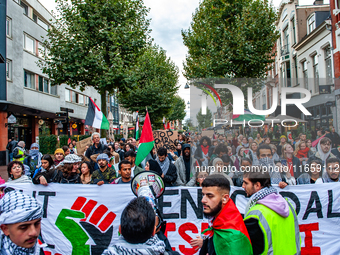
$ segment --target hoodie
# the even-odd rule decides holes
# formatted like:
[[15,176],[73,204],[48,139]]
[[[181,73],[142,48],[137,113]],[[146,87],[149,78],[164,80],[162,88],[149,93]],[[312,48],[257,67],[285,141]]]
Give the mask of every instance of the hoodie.
[[257,204],[261,204],[265,206],[279,214],[281,216],[287,218],[289,215],[289,207],[288,203],[280,194],[272,193],[257,201]]
[[[258,219],[251,218],[244,221],[250,237],[252,244],[253,254],[262,254],[264,250],[265,246],[265,240],[264,235],[258,223]],[[261,204],[267,207],[275,212],[282,217],[287,218],[290,212],[288,202],[279,194],[275,193],[271,193],[256,202],[256,204]]]

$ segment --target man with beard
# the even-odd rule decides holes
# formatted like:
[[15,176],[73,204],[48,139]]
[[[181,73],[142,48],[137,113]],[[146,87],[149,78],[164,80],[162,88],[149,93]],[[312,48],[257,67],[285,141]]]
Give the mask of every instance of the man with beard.
[[99,185],[112,183],[113,181],[116,177],[116,172],[113,167],[108,165],[109,161],[109,158],[107,154],[103,153],[97,157],[97,162],[99,166],[99,169],[95,170],[92,175],[91,180],[91,184],[95,184]]
[[199,254],[204,255],[208,254],[211,255],[226,255],[237,254],[248,255],[252,254],[252,249],[249,236],[241,215],[234,203],[229,197],[230,187],[229,181],[221,175],[217,174],[206,177],[202,184],[202,196],[203,212],[205,217],[209,218],[211,223],[209,228],[202,233],[206,236]]
[[195,185],[196,177],[194,163],[195,165],[195,159],[194,161],[191,157],[190,150],[190,144],[183,144],[182,147],[182,155],[176,160],[175,164],[177,171],[177,175],[176,186],[193,186]]
[[21,254],[34,255],[40,254],[40,247],[37,242],[41,227],[42,208],[33,197],[26,195],[19,191],[14,190],[7,193],[4,196],[0,201],[0,226],[1,230],[0,239],[0,254],[5,255]]
[[301,251],[299,225],[296,213],[292,205],[288,202],[278,193],[276,189],[271,186],[271,182],[269,174],[260,167],[253,167],[249,171],[244,173],[242,186],[250,199],[246,207],[245,213],[246,213],[244,221],[248,231],[251,241],[254,255],[261,254],[278,254],[282,255],[301,254]]
[[340,161],[340,160],[336,158],[328,158],[326,162],[326,170],[323,176],[323,182],[339,182]]

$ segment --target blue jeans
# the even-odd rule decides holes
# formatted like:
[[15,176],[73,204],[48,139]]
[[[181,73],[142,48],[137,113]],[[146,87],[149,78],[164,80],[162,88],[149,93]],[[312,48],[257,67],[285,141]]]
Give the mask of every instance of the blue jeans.
[[13,153],[9,153],[9,161],[10,163],[13,159]]

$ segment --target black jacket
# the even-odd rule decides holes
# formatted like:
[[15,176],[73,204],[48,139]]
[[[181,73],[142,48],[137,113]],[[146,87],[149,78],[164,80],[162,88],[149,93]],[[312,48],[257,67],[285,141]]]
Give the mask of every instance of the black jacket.
[[39,178],[42,176],[44,176],[48,184],[49,183],[60,183],[62,178],[62,172],[54,167],[53,167],[47,171],[43,172],[40,172],[35,175],[37,176],[34,176],[33,180],[32,180],[34,184],[40,184],[40,182]]
[[258,220],[251,218],[244,221],[246,227],[248,231],[249,236],[252,244],[253,252],[254,255],[262,254],[264,250],[265,246],[265,242],[264,235],[260,227],[259,228]]
[[212,255],[216,255],[215,248],[214,250],[213,238],[208,238],[203,241],[202,249],[201,247],[199,255],[205,255],[207,254]]
[[105,145],[101,143],[100,142],[98,148],[96,148],[94,144],[89,147],[86,152],[85,156],[89,159],[92,159],[90,158],[92,155],[99,154],[100,154],[104,152],[104,150],[108,149],[109,148]]
[[[169,168],[166,174],[163,179],[166,188],[167,187],[171,187],[176,182],[177,178],[177,170],[175,165],[170,162]],[[150,170],[154,171],[160,175],[161,177],[162,173],[162,170],[156,160],[149,160],[150,168]]]
[[11,142],[7,144],[6,149],[10,152],[8,153],[13,153],[14,148],[17,146],[18,142],[14,140],[12,141]]

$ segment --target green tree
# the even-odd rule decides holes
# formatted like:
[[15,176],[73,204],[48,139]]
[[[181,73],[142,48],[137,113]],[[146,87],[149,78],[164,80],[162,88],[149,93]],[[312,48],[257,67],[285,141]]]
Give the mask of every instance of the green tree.
[[152,125],[156,128],[162,128],[162,119],[170,114],[171,110],[176,99],[175,94],[178,90],[177,81],[178,83],[179,72],[177,67],[171,59],[166,56],[166,51],[156,45],[148,47],[148,48],[143,55],[138,58],[134,66],[130,71],[129,82],[131,85],[123,94],[121,91],[118,95],[118,100],[122,106],[132,112],[139,111],[139,114],[145,116],[147,107]]
[[[274,7],[265,0],[203,0],[200,4],[193,16],[193,20],[189,29],[182,32],[184,43],[188,48],[188,53],[184,66],[184,76],[188,79],[205,78],[209,84],[219,83],[215,79],[236,78],[263,78],[274,60],[272,49],[279,36],[274,24],[277,17]],[[226,106],[231,100],[231,92],[223,93],[221,88],[218,92]],[[246,94],[247,89],[250,85],[244,86],[245,80],[231,84],[237,85]],[[251,81],[251,84],[254,93],[260,89],[263,83]],[[215,78],[214,83],[208,78]]]
[[202,129],[209,127],[212,125],[212,113],[208,107],[204,116],[202,113],[202,108],[199,109],[201,110],[197,113],[196,118],[198,123],[198,127]]
[[143,4],[143,0],[56,0],[58,15],[49,30],[44,44],[50,51],[47,57],[39,63],[44,73],[48,75],[51,79],[51,85],[58,85],[65,83],[73,88],[79,87],[83,91],[88,85],[93,87],[101,94],[101,109],[106,116],[106,93],[112,93],[116,87],[123,93],[129,86],[126,80],[128,76],[131,66],[139,56],[143,54],[145,48],[149,41],[149,20],[146,18],[148,10]]
[[184,127],[182,127],[186,130],[195,130],[195,128],[192,122],[191,118],[187,118],[184,123]]
[[184,99],[183,100],[180,96],[176,95],[175,97],[174,95],[174,99],[172,102],[172,107],[170,112],[168,116],[167,117],[168,120],[173,121],[177,120],[181,121],[185,118],[186,114],[185,110],[186,106]]

